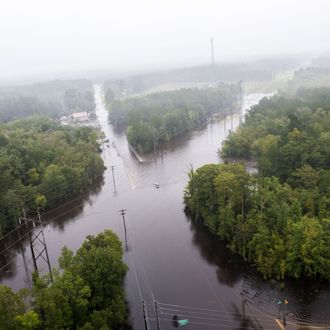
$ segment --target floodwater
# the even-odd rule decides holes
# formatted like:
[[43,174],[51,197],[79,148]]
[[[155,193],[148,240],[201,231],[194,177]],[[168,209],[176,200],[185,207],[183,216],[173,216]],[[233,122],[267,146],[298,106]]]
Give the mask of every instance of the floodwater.
[[[95,96],[99,121],[102,129],[110,142],[104,145],[102,156],[107,167],[103,179],[86,195],[42,216],[46,221],[44,231],[52,266],[56,266],[61,249],[65,245],[74,250],[78,249],[87,235],[95,234],[109,228],[119,235],[125,248],[123,222],[119,210],[126,209],[127,240],[128,246],[123,258],[130,268],[125,281],[126,293],[133,329],[157,329],[157,314],[161,329],[173,329],[173,317],[188,320],[188,329],[278,329],[275,317],[282,319],[284,311],[278,302],[287,299],[286,311],[288,324],[300,322],[330,324],[330,286],[323,283],[290,281],[283,283],[265,281],[239,258],[230,254],[225,245],[199,225],[190,221],[183,211],[183,192],[188,180],[187,174],[191,166],[195,169],[206,163],[217,163],[221,161],[217,152],[230,129],[238,126],[240,114],[210,124],[205,128],[185,136],[151,162],[140,163],[129,150],[124,132],[115,129],[108,124],[107,113],[102,102],[101,86],[95,85]],[[0,255],[0,268],[9,263],[0,273],[0,281],[16,290],[30,285],[30,273],[33,268],[26,234],[23,240],[24,259],[20,245],[14,244],[17,237],[14,233],[0,248],[10,247]],[[244,110],[256,103],[265,94],[254,94],[245,97]],[[41,272],[47,271],[47,264],[39,258],[38,265]],[[145,301],[146,322],[144,322],[142,301]],[[114,166],[114,183],[110,166]],[[159,188],[154,187],[157,181]]]

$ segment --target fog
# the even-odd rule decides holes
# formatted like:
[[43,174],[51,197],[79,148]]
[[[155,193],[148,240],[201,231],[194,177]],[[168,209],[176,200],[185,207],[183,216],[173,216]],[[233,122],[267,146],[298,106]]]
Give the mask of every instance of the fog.
[[330,2],[323,0],[233,0],[229,1],[209,0],[192,0],[188,1],[168,0],[111,1],[107,0],[56,0],[2,0],[0,6],[0,39],[1,43],[0,62],[0,80],[8,80],[40,75],[56,76],[63,73],[93,70],[107,70],[114,73],[133,71],[151,70],[157,68],[174,67],[208,63],[210,59],[210,37],[214,38],[215,55],[217,63],[224,60],[278,54],[309,52],[320,54],[329,49],[330,14]]

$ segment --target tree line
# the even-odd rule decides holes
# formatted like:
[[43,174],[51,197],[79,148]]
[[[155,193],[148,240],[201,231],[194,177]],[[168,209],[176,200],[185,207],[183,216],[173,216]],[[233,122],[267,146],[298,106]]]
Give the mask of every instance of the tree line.
[[6,122],[33,115],[45,115],[54,118],[58,118],[63,115],[76,111],[85,111],[90,112],[95,111],[95,103],[93,93],[93,87],[91,82],[87,80],[56,80],[54,81],[39,83],[33,85],[6,87],[0,88],[0,122]]
[[7,232],[16,226],[18,218],[21,214],[23,208],[33,213],[37,208],[41,210],[51,208],[87,190],[102,174],[104,170],[103,162],[99,154],[99,146],[97,142],[98,134],[95,130],[85,127],[62,127],[50,118],[44,117],[32,117],[0,125],[0,236]]
[[195,218],[203,222],[212,233],[227,241],[230,249],[239,254],[258,269],[265,278],[308,277],[330,279],[330,104],[330,89],[317,89],[315,90],[300,90],[298,97],[290,98],[280,96],[269,99],[264,99],[247,114],[245,122],[236,132],[231,133],[223,145],[221,154],[228,162],[232,158],[255,159],[259,170],[257,175],[248,174],[243,164],[234,164],[206,165],[191,173],[184,197],[186,208]]
[[63,248],[59,261],[60,270],[54,270],[54,280],[52,284],[49,274],[43,277],[34,272],[32,293],[27,288],[15,293],[8,287],[0,285],[0,329],[25,330],[38,330],[44,329],[48,330],[69,329],[91,330],[95,329],[124,329],[128,328],[123,282],[128,269],[122,260],[123,252],[121,243],[116,235],[110,229],[95,236],[88,236],[76,253],[65,247]]
[[[165,143],[185,132],[198,128],[205,124],[208,117],[216,114],[224,116],[238,109],[237,103],[240,91],[240,85],[219,84],[218,88],[192,89],[185,89],[149,94],[142,97],[137,97],[118,100],[114,100],[108,104],[109,110],[109,116],[112,123],[116,125],[127,125],[127,135],[128,141],[138,152],[147,152],[153,149],[154,143],[160,145]],[[108,90],[106,93],[107,99],[112,100],[111,94]]]
[[190,82],[197,83],[204,82],[208,82],[212,83],[216,81],[225,82],[242,81],[272,81],[274,74],[281,71],[295,68],[299,63],[298,59],[288,58],[261,59],[244,63],[240,62],[234,63],[215,64],[215,66],[205,65],[181,68],[166,71],[143,74],[107,80],[104,83],[104,90],[112,89],[117,98],[126,95],[131,95],[135,93],[140,93],[155,87],[170,84],[178,84]]

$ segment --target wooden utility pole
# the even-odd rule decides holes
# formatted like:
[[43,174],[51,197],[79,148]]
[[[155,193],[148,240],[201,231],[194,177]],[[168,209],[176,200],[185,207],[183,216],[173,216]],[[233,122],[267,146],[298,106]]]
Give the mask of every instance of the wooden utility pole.
[[143,316],[144,320],[145,330],[148,330],[147,322],[147,318],[146,307],[144,299],[142,302],[143,310]]
[[158,303],[155,299],[155,308],[156,316],[157,326],[157,330],[161,330],[160,325],[159,315],[158,310]]
[[114,174],[114,170],[115,166],[111,165],[110,167],[112,172],[113,183],[114,187],[114,191],[116,192],[116,187]]
[[125,219],[126,209],[122,209],[118,211],[120,212],[119,213],[122,215],[123,223],[124,231],[125,235],[125,239],[126,251],[128,251],[127,235],[126,224]]

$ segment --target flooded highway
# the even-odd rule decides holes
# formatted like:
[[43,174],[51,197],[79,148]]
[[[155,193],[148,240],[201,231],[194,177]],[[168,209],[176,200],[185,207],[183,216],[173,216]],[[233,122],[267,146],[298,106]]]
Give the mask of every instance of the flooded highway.
[[[101,128],[109,142],[104,144],[102,156],[107,167],[102,180],[90,192],[59,208],[45,213],[45,235],[52,266],[56,267],[61,248],[65,245],[74,250],[78,249],[87,235],[96,234],[108,228],[112,229],[121,239],[125,247],[123,223],[119,210],[126,209],[127,247],[124,258],[129,267],[125,283],[131,322],[134,329],[157,329],[157,316],[161,329],[172,329],[174,317],[188,321],[188,329],[279,329],[276,317],[282,319],[283,313],[278,304],[279,300],[288,299],[287,318],[288,323],[304,322],[321,324],[330,323],[330,286],[325,283],[288,281],[284,283],[265,281],[238,257],[230,254],[225,244],[211,235],[201,226],[190,221],[183,211],[183,192],[188,180],[187,174],[191,167],[195,169],[204,164],[221,162],[218,151],[229,130],[238,126],[240,114],[210,123],[205,128],[182,137],[155,159],[147,162],[139,162],[129,149],[124,132],[109,125],[106,110],[102,101],[102,91],[100,85],[95,85],[96,112]],[[19,244],[15,244],[0,256],[0,266],[10,263],[0,272],[0,282],[16,290],[30,285],[31,279],[30,273],[33,268],[26,236],[23,241],[24,258]],[[243,112],[262,98],[266,94],[253,94],[245,97]],[[146,322],[144,321],[142,301],[145,301]],[[8,238],[7,248],[16,239]],[[46,264],[40,263],[40,268],[47,271]]]

